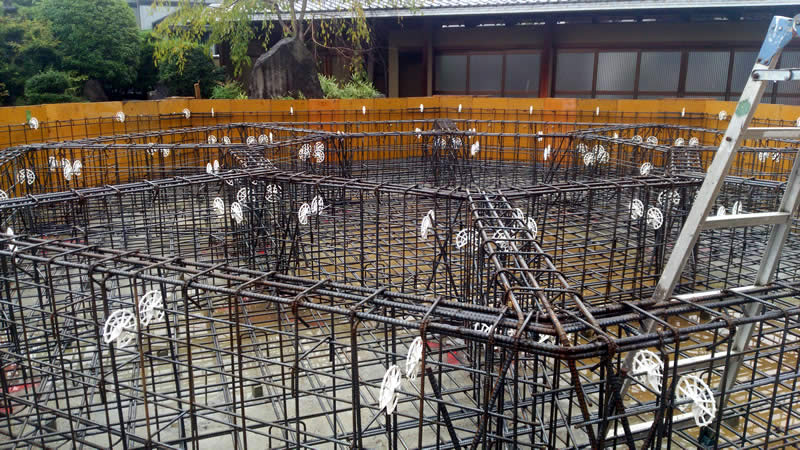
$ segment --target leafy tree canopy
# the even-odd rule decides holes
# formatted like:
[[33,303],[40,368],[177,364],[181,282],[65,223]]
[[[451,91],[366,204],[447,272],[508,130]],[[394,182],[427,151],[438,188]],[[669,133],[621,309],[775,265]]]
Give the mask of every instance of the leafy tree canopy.
[[123,90],[129,87],[136,78],[140,54],[140,42],[134,12],[124,0],[42,0],[36,8],[36,16],[49,22],[53,34],[60,43],[60,48],[63,54],[63,69],[75,71],[100,81],[110,90]]
[[49,28],[43,23],[19,17],[0,17],[0,79],[5,85],[6,101],[11,102],[23,95],[25,82],[31,77],[43,70],[51,68],[57,69],[61,67],[61,54],[59,50],[60,44],[54,37]]
[[[178,0],[178,11],[163,20],[154,32],[160,39],[156,45],[155,58],[159,60],[175,57],[181,66],[185,60],[185,53],[191,45],[206,42],[217,44],[228,43],[237,76],[252,63],[247,53],[249,42],[262,35],[264,49],[268,50],[273,32],[277,28],[285,36],[293,36],[305,42],[310,40],[316,45],[325,47],[339,43],[357,51],[353,54],[357,58],[360,50],[371,41],[370,31],[364,11],[379,0],[344,0],[337,3],[339,10],[332,14],[325,15],[308,10],[308,0],[295,1],[291,0],[222,0],[214,7],[207,6],[202,0]],[[416,9],[416,0],[390,0],[381,2],[382,7],[401,7]],[[168,4],[170,0],[155,0],[162,6]],[[315,2],[317,6],[327,2]]]
[[223,71],[215,65],[208,52],[204,47],[194,46],[186,50],[184,67],[180,68],[176,60],[165,61],[159,68],[158,76],[160,81],[168,87],[172,95],[189,96],[194,96],[194,83],[200,82],[202,96],[206,99],[210,96],[215,85],[224,79]]

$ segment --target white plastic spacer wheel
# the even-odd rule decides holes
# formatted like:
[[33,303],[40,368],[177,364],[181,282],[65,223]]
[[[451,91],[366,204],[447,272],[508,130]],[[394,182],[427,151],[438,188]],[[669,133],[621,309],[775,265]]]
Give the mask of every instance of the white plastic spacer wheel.
[[433,226],[432,221],[430,215],[423,216],[420,226],[420,236],[422,240],[427,240],[428,235]]
[[764,162],[766,161],[769,156],[769,153],[767,152],[758,152],[757,157],[758,161],[763,163]]
[[451,140],[451,141],[453,148],[457,149],[461,147],[462,145],[462,141],[460,137],[453,137]]
[[39,122],[37,118],[36,117],[32,117],[28,120],[28,124],[31,129],[38,129],[39,127]]
[[74,176],[81,176],[82,174],[82,162],[79,160],[75,160],[72,165],[72,171]]
[[458,107],[458,112],[461,113],[462,111],[462,104],[459,104]]
[[634,135],[632,139],[633,142],[637,143],[641,143],[643,142],[643,138],[639,135]]
[[470,151],[470,155],[473,156],[477,155],[478,154],[480,150],[480,145],[478,140],[471,145]]
[[26,181],[28,185],[32,185],[35,181],[36,180],[36,176],[32,169],[24,169],[25,177],[25,181]]
[[325,159],[325,146],[323,142],[319,141],[317,141],[314,146],[314,158],[316,163],[322,163]]
[[231,218],[239,225],[243,220],[243,210],[241,205],[237,202],[233,202],[230,207],[231,213]]
[[658,203],[661,205],[667,206],[671,203],[676,206],[680,204],[680,193],[676,190],[666,190],[660,192],[658,196]]
[[212,134],[207,137],[207,140],[208,144],[212,144],[212,145],[217,143],[217,139],[215,135]]
[[212,203],[213,207],[213,209],[218,216],[223,216],[225,211],[224,201],[221,197],[218,197],[214,198]]
[[480,238],[477,232],[470,228],[466,228],[459,231],[456,235],[454,244],[457,249],[462,249],[470,245],[473,249],[477,249],[479,245]]
[[246,144],[250,146],[255,145],[257,142],[257,138],[254,136],[248,136],[246,139]]
[[170,149],[165,147],[161,149],[161,155],[164,157],[168,157],[170,153]]
[[646,384],[657,393],[661,393],[662,374],[663,362],[654,352],[647,350],[640,350],[635,355],[632,366],[631,372],[638,382],[642,384]]
[[595,160],[595,155],[592,153],[588,152],[583,155],[583,161],[586,166],[590,166],[594,164]]
[[727,117],[727,112],[723,110],[721,110],[718,114],[718,119],[721,120],[725,120]]
[[644,206],[641,200],[637,199],[633,199],[630,204],[629,209],[630,216],[632,220],[638,220],[643,216],[644,212]]
[[294,115],[292,114],[294,113],[293,106],[290,106],[290,115]]
[[[14,236],[14,232],[12,228],[8,227],[5,233],[5,235],[9,237],[13,237]],[[17,246],[13,244],[9,244],[8,249],[12,252],[16,251],[17,247]]]
[[125,118],[126,118],[125,114],[123,111],[119,111],[115,114],[115,118],[118,122],[123,123],[125,122]]
[[237,191],[236,197],[237,201],[241,204],[243,204],[247,203],[251,193],[249,189],[247,188],[242,188]]
[[301,146],[298,153],[299,159],[299,160],[304,161],[309,160],[307,159],[311,156],[312,148],[310,144],[306,143]]
[[719,206],[717,210],[716,216],[725,216],[726,214],[726,210],[724,206]]
[[414,339],[409,347],[407,355],[405,369],[406,369],[405,373],[406,377],[410,379],[416,377],[418,368],[422,357],[423,344],[421,336],[419,336]]
[[269,143],[273,143],[273,134],[271,131],[268,136],[269,138]]
[[742,205],[741,201],[735,201],[731,209],[731,214],[736,215],[741,214],[742,212]]
[[362,106],[362,114],[365,115],[366,115],[366,106],[364,106],[366,105]]
[[531,106],[533,105],[529,106],[529,115],[532,115],[533,111],[533,106]]
[[232,142],[229,136],[223,136],[223,144],[231,144]]
[[538,131],[537,134],[537,142],[541,142],[545,139],[541,136],[543,136],[543,132],[542,131]]
[[66,159],[65,158],[62,162],[62,170],[65,180],[69,181],[72,179],[73,171],[72,165],[70,161]]
[[659,209],[654,207],[650,207],[647,212],[647,223],[650,228],[657,230],[661,228],[663,224],[663,214]]
[[321,214],[324,208],[324,201],[322,196],[318,195],[311,200],[310,206],[310,214]]
[[215,111],[213,107],[212,107],[210,111],[212,119],[214,116],[215,118]]
[[6,200],[9,198],[7,192],[3,190],[0,190],[0,200]]
[[206,173],[209,174],[213,174],[214,172],[212,164],[209,161],[206,166]]
[[644,162],[640,167],[639,171],[641,176],[647,176],[651,173],[652,167],[652,163],[648,162]]
[[647,143],[651,145],[656,145],[658,144],[658,140],[657,137],[653,136],[649,136],[646,140]]
[[588,148],[586,144],[582,143],[580,143],[576,146],[576,150],[582,155],[586,154],[588,152]]
[[55,156],[49,156],[48,159],[48,165],[50,172],[54,172],[58,169],[59,165],[58,161]]
[[191,113],[189,109],[188,108],[184,108],[182,111],[183,114],[186,119],[188,119],[191,117]]
[[421,140],[422,139],[421,130],[420,128],[415,128],[415,132],[418,139],[419,140]]
[[597,145],[592,149],[595,154],[596,161],[600,164],[605,164],[609,162],[610,158],[608,153],[602,145]]
[[699,146],[700,142],[698,138],[696,137],[691,137],[689,140],[689,146]]
[[706,426],[712,423],[716,415],[717,407],[713,392],[703,380],[694,375],[684,375],[679,381],[676,390],[676,400],[682,402],[690,400],[690,404],[679,405],[680,409],[685,411],[689,409],[698,427]]
[[396,365],[392,365],[385,374],[382,380],[379,393],[379,409],[385,409],[387,415],[393,414],[398,402],[396,391],[401,383],[401,374],[400,370]]
[[781,153],[779,152],[772,152],[771,154],[770,152],[770,157],[772,160],[772,161],[776,163],[780,162],[781,158]]
[[496,230],[491,239],[500,250],[504,251],[508,251],[510,247],[510,235],[504,230],[500,229]]
[[300,207],[298,211],[298,220],[301,225],[307,225],[309,221],[307,220],[311,213],[311,206],[307,203],[303,203]]
[[270,140],[268,136],[264,134],[262,134],[258,136],[257,140],[258,144],[263,145],[269,144],[270,142]]
[[419,108],[421,113],[424,112],[424,105],[422,104],[420,104]]
[[674,146],[683,146],[685,145],[685,141],[684,139],[679,137],[680,138],[675,139],[674,144]]
[[131,331],[135,330],[136,322],[136,317],[130,310],[122,309],[114,312],[107,318],[103,328],[103,339],[106,344],[110,344],[116,340],[118,348],[123,348],[130,343],[135,335]]
[[795,125],[796,127],[800,127],[800,118],[799,116],[796,120]]
[[544,151],[543,158],[545,161],[548,160],[551,152],[551,146],[549,145],[545,147]]
[[537,237],[538,231],[538,226],[534,218],[532,217],[528,217],[525,223],[526,226],[529,231],[534,239]]
[[271,203],[277,202],[280,197],[281,192],[282,188],[277,185],[271,184],[266,187],[265,194],[265,200]]
[[142,326],[148,326],[151,322],[160,320],[164,317],[163,304],[163,299],[160,291],[156,290],[152,290],[145,293],[139,300],[139,308],[140,322]]

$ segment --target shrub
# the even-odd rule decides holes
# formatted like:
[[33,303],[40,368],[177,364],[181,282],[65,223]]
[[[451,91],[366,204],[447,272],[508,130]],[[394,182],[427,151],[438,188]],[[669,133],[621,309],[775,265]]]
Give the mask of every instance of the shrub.
[[376,98],[381,96],[380,92],[375,88],[373,84],[362,75],[354,74],[348,83],[340,84],[335,78],[319,74],[320,82],[323,92],[325,98],[336,99],[349,99]]
[[33,76],[28,79],[25,83],[25,96],[47,93],[56,94],[62,94],[71,87],[70,77],[67,73],[50,69]]
[[59,103],[70,103],[86,101],[85,100],[70,94],[64,93],[41,93],[37,94],[26,95],[25,99],[27,104],[36,104]]
[[210,97],[215,86],[225,78],[222,69],[216,67],[206,48],[194,46],[185,53],[185,59],[182,71],[177,60],[167,61],[159,67],[159,80],[165,84],[173,95],[188,96],[194,96],[194,83],[200,82],[202,96],[206,99]]
[[158,71],[155,65],[154,56],[154,45],[151,37],[148,32],[141,33],[141,43],[139,64],[137,71],[136,79],[133,84],[132,89],[134,95],[141,98],[146,98],[149,91],[153,90],[154,87],[158,81]]
[[210,98],[215,99],[244,99],[248,98],[246,93],[243,88],[238,82],[232,81],[218,84],[214,87]]
[[134,12],[125,0],[41,0],[36,8],[37,17],[50,23],[53,34],[60,43],[59,49],[63,54],[63,69],[76,72],[101,82],[107,92],[119,92],[127,90],[135,80],[140,54],[140,41]]

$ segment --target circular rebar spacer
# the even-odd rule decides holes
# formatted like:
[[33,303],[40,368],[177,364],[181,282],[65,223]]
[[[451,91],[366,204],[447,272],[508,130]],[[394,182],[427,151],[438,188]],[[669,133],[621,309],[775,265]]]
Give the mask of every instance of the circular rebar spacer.
[[6,191],[0,189],[0,200],[7,200],[9,197]]
[[641,143],[643,142],[643,138],[639,135],[634,135],[632,139],[633,142],[637,143]]
[[123,348],[131,342],[135,336],[131,331],[135,330],[136,324],[136,317],[130,310],[122,309],[114,312],[107,318],[103,328],[103,339],[106,344],[110,344],[116,340],[118,348]]
[[184,108],[182,111],[183,114],[186,119],[188,119],[191,117],[191,113],[189,109],[188,108]]
[[586,144],[582,143],[580,143],[576,146],[576,150],[577,150],[579,154],[583,155],[587,153],[588,152],[588,148]]
[[773,152],[769,154],[771,159],[774,163],[777,163],[781,161],[781,153],[779,152]]
[[596,161],[600,164],[605,164],[609,162],[610,158],[609,154],[602,145],[597,145],[593,147],[593,153],[595,153],[595,157]]
[[648,350],[640,350],[635,355],[631,371],[638,382],[642,384],[646,384],[657,393],[661,393],[661,389],[663,361],[654,353]]
[[653,165],[649,162],[644,162],[640,167],[639,171],[641,176],[647,176],[651,173]]
[[257,142],[257,138],[254,136],[248,136],[246,139],[246,144],[249,146],[255,145]]
[[666,190],[660,192],[658,196],[658,203],[661,205],[667,206],[671,203],[676,206],[680,204],[680,193],[676,190]]
[[422,240],[427,240],[428,234],[432,226],[432,220],[429,215],[423,216],[420,226],[420,236]]
[[588,167],[593,165],[595,161],[595,156],[592,152],[588,152],[583,155],[583,160],[584,164]]
[[314,146],[314,158],[316,163],[322,163],[325,159],[325,146],[323,142],[319,141],[317,141]]
[[218,197],[214,198],[212,203],[213,205],[213,209],[218,216],[223,216],[225,211],[224,201],[221,197]]
[[418,139],[419,140],[423,139],[422,138],[421,129],[419,128],[415,128],[415,132]]
[[718,119],[721,120],[725,120],[727,117],[728,116],[726,111],[722,110],[718,113]]
[[267,135],[263,134],[262,134],[258,136],[257,141],[260,145],[265,145],[270,143],[270,139]]
[[633,199],[630,204],[629,209],[631,219],[636,220],[640,219],[644,213],[644,206],[641,200],[637,199]]
[[401,385],[401,374],[400,370],[396,365],[392,365],[385,374],[382,380],[379,395],[379,409],[385,409],[388,416],[393,413],[397,405],[398,401],[396,393],[396,389]]
[[36,178],[35,173],[30,169],[20,169],[17,174],[17,181],[19,184],[26,183],[30,185],[34,183]]
[[731,214],[733,215],[737,215],[742,213],[742,205],[741,201],[735,201],[731,209]]
[[698,138],[696,137],[691,137],[689,140],[689,146],[699,146],[700,144],[700,142]]
[[471,145],[470,151],[470,155],[473,156],[477,155],[479,153],[480,149],[480,144],[478,140]]
[[545,147],[543,154],[543,158],[545,161],[548,160],[551,152],[551,146],[549,145]]
[[274,203],[278,201],[280,197],[282,189],[280,186],[271,184],[266,186],[265,193],[265,199],[267,202]]
[[223,143],[226,144],[231,144],[232,142],[229,136],[223,136]]
[[660,229],[663,224],[663,214],[658,208],[654,207],[650,207],[647,212],[647,223],[652,229],[656,230]]
[[126,117],[124,112],[123,111],[119,111],[115,114],[115,118],[118,122],[123,123],[125,122]]
[[73,170],[72,165],[69,160],[65,159],[62,162],[62,170],[64,178],[69,182],[72,178]]
[[168,157],[170,153],[170,149],[165,147],[161,149],[161,155],[164,157]]
[[212,144],[212,145],[217,143],[217,139],[215,135],[212,134],[208,136],[207,139],[208,144]]
[[243,212],[242,205],[237,202],[233,202],[230,208],[231,214],[231,218],[239,225],[243,220]]
[[151,322],[160,320],[164,317],[163,304],[163,298],[160,291],[156,290],[152,290],[145,293],[139,300],[139,304],[140,322],[142,326],[148,326]]
[[471,243],[471,247],[474,249],[478,249],[480,239],[479,235],[476,231],[471,228],[466,228],[459,231],[456,236],[455,241],[455,246],[458,250],[464,248]]
[[75,160],[72,165],[72,172],[74,176],[81,176],[82,174],[82,162],[79,160]]
[[324,201],[322,196],[318,195],[311,200],[310,206],[310,214],[321,214],[324,207]]
[[251,193],[250,189],[245,187],[238,190],[236,196],[237,201],[241,204],[245,204],[248,200],[251,194]]
[[48,164],[49,170],[50,172],[54,172],[59,168],[59,164],[58,161],[55,156],[49,156],[48,159]]
[[[5,233],[5,235],[9,237],[13,237],[14,236],[14,232],[12,228],[8,227]],[[17,247],[15,244],[9,244],[8,247],[9,251],[12,252],[16,251]]]
[[690,399],[691,404],[677,406],[685,412],[688,406],[698,428],[706,426],[712,423],[716,415],[717,408],[713,393],[706,383],[701,379],[694,375],[684,375],[679,381],[676,390],[676,400],[682,402]]
[[511,236],[504,230],[500,229],[495,231],[492,236],[491,240],[494,242],[497,247],[503,251],[508,251],[510,246],[509,240],[510,242]]
[[28,124],[31,129],[38,129],[39,127],[39,121],[36,117],[32,117],[28,120]]
[[767,152],[759,152],[757,156],[759,162],[765,162],[769,156],[769,153]]
[[674,146],[684,146],[685,144],[685,140],[682,138],[680,137],[674,140]]
[[532,217],[528,217],[525,224],[531,234],[533,239],[537,238],[538,230],[538,226],[534,218]]
[[307,225],[309,221],[308,222],[308,218],[311,213],[311,206],[307,203],[303,203],[300,207],[298,211],[298,220],[301,225]]
[[306,143],[301,146],[299,150],[298,155],[300,161],[304,161],[308,160],[311,154],[312,150],[312,148],[310,144]]
[[405,366],[405,376],[410,379],[416,377],[418,368],[422,357],[423,343],[421,337],[417,336],[412,342],[408,350]]
[[658,145],[658,138],[655,136],[649,136],[646,140],[647,143],[651,145]]

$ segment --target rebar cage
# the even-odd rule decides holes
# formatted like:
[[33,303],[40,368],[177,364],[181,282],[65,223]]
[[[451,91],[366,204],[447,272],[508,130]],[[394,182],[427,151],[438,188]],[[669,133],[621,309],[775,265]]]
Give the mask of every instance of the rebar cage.
[[[30,144],[6,149],[0,167],[0,292],[0,431],[3,447],[192,448],[588,448],[609,447],[741,448],[794,447],[800,438],[794,402],[800,371],[797,340],[800,242],[797,218],[774,283],[761,288],[734,288],[753,282],[769,227],[704,231],[671,301],[658,305],[649,299],[720,139],[719,130],[698,127],[695,116],[643,123],[538,120],[511,112],[462,121],[452,109],[416,115],[406,111],[361,119],[356,112],[319,120],[255,122],[215,117],[212,124],[188,127],[181,115],[164,116],[121,132],[111,120],[112,134],[77,140]],[[797,153],[797,141],[748,141],[725,184],[715,213],[774,211]],[[736,326],[747,323],[757,328],[747,351],[733,352],[730,342]],[[731,390],[718,388],[732,359],[745,360]],[[752,303],[764,305],[760,314],[746,319],[741,312]],[[644,320],[658,321],[654,332],[640,332]],[[622,363],[628,355],[636,355],[632,370]]]

